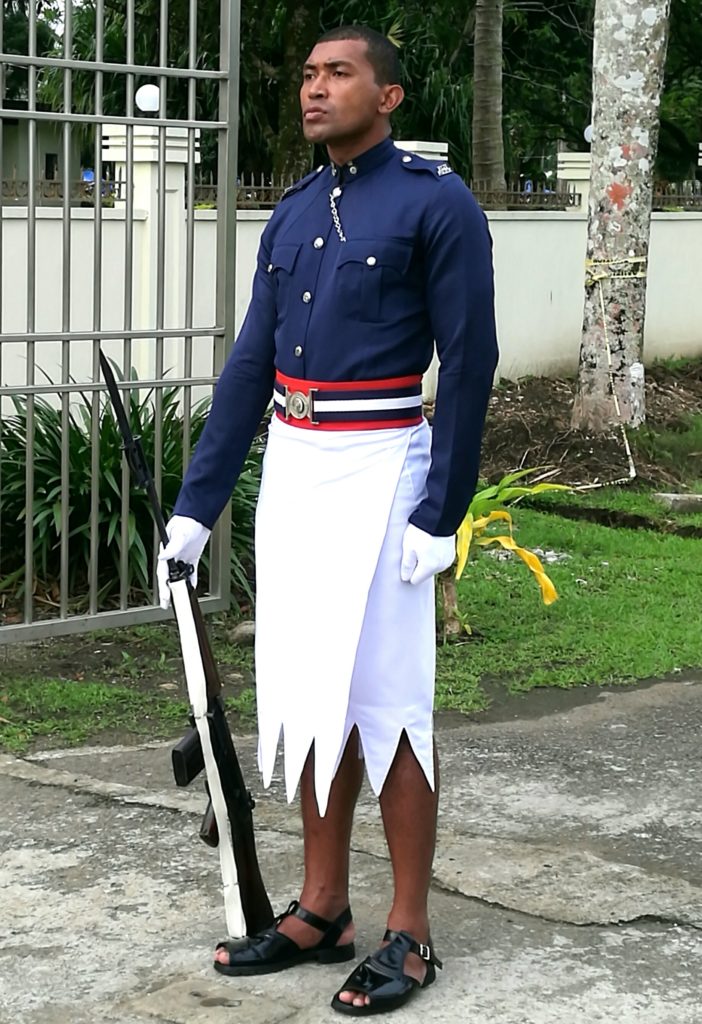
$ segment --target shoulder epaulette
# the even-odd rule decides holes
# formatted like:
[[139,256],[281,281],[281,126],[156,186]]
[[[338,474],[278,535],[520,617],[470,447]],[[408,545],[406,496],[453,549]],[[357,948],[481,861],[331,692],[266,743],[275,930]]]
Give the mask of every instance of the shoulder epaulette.
[[320,173],[324,170],[324,166],[322,165],[301,179],[295,182],[286,188],[282,194],[281,201],[305,189],[311,182],[317,178]]
[[452,167],[447,163],[421,157],[415,154],[406,153],[401,157],[402,165],[406,170],[422,171],[430,173],[436,178],[440,179],[450,174],[454,173]]

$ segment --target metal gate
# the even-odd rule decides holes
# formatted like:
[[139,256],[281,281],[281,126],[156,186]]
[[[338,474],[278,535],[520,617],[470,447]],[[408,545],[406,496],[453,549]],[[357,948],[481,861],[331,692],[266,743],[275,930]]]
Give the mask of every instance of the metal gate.
[[[234,310],[239,22],[239,0],[221,0],[218,53],[205,71],[199,41],[198,0],[155,0],[149,25],[134,0],[66,2],[48,40],[39,4],[26,5],[26,53],[6,53],[5,13],[0,24],[0,165],[3,181],[0,225],[0,643],[164,618],[157,605],[155,570],[156,535],[151,522],[139,532],[138,497],[131,493],[128,467],[120,455],[97,358],[101,347],[116,368],[134,431],[146,434],[158,492],[175,487],[187,463],[195,429],[234,336]],[[212,611],[229,605],[229,523],[224,515],[212,539],[208,596],[202,605]],[[196,210],[196,177],[201,152],[216,152],[217,212]],[[94,35],[85,54],[86,18],[94,18]],[[143,56],[146,37],[154,39],[152,55]],[[135,565],[141,566],[141,593],[135,583]]]

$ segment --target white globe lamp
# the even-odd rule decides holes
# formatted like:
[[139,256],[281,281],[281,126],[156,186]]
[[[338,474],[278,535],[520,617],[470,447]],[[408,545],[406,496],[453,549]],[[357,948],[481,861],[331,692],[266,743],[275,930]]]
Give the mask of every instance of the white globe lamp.
[[135,94],[135,101],[138,108],[145,113],[153,113],[158,112],[160,104],[160,90],[158,86],[151,84],[147,84],[140,87]]

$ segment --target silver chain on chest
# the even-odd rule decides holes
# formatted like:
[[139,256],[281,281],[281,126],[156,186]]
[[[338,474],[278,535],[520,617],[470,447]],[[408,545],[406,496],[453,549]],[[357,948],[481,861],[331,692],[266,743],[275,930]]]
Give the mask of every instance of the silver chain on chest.
[[334,225],[337,233],[342,243],[345,243],[347,240],[343,230],[338,210],[336,205],[334,192],[338,189],[334,189],[329,195],[330,207]]

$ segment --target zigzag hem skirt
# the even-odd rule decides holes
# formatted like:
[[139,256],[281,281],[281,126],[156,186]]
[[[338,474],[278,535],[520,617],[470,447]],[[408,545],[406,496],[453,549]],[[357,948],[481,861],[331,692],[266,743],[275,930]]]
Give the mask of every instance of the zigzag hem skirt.
[[279,741],[283,738],[285,783],[288,800],[293,800],[306,758],[314,745],[315,789],[320,815],[326,812],[330,788],[351,731],[356,725],[373,792],[380,794],[404,730],[432,790],[434,786],[433,743],[433,706],[435,675],[435,612],[433,579],[416,587],[400,580],[402,539],[409,517],[424,496],[430,460],[431,432],[426,422],[407,428],[331,432],[300,429],[273,418],[270,428],[256,518],[256,565],[257,589],[255,653],[260,766],[266,788],[272,781]]

